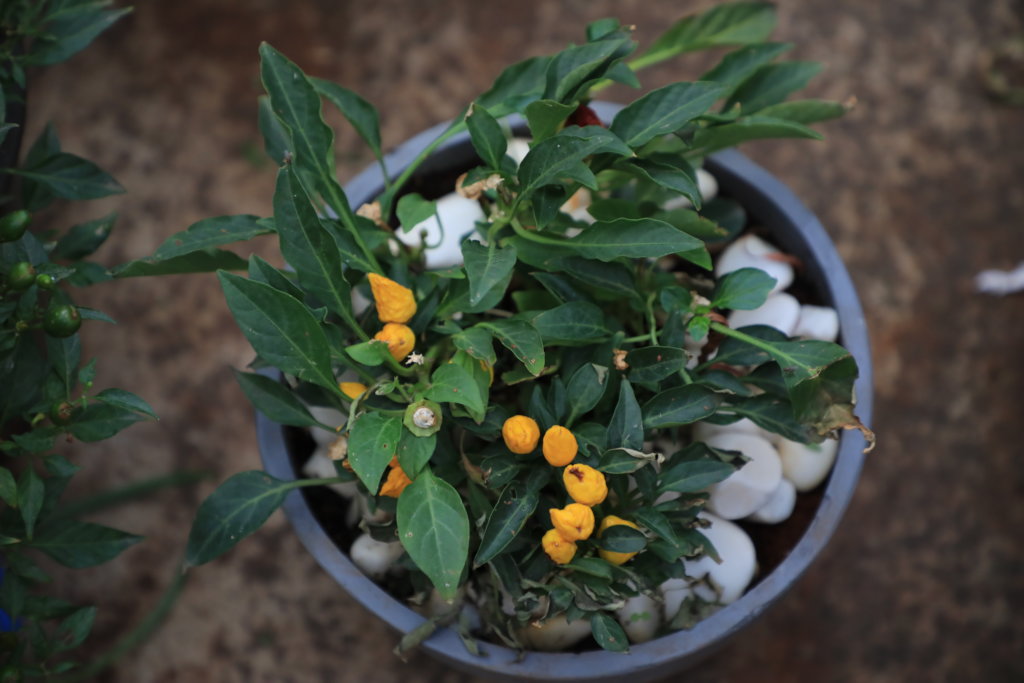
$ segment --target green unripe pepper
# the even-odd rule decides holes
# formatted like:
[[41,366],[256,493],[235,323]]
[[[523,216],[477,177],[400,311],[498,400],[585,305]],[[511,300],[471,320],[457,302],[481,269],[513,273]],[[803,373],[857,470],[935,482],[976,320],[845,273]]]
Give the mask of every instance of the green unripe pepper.
[[81,327],[81,316],[77,308],[72,305],[63,304],[61,305],[51,305],[47,310],[43,322],[43,330],[51,336],[61,338],[71,336]]
[[35,283],[36,273],[35,269],[32,264],[26,261],[22,261],[13,265],[8,273],[7,280],[8,286],[13,290],[18,291],[25,290]]
[[18,240],[25,232],[29,225],[31,216],[28,211],[21,209],[7,214],[0,219],[0,242],[10,242]]

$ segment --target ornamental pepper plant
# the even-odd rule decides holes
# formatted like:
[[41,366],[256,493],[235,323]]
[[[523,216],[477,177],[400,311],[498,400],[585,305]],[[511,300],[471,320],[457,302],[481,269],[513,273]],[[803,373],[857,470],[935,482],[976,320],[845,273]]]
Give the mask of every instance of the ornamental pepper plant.
[[[846,428],[864,429],[853,413],[856,366],[849,352],[832,342],[791,338],[763,325],[734,330],[721,313],[761,307],[777,282],[766,273],[746,267],[715,279],[711,253],[735,232],[735,201],[703,202],[697,175],[705,156],[752,138],[820,138],[807,124],[842,115],[843,105],[819,100],[785,100],[819,70],[816,64],[776,60],[791,46],[768,41],[775,15],[765,3],[736,3],[682,19],[639,55],[631,28],[609,19],[590,24],[581,44],[510,66],[408,167],[389,175],[373,106],[339,85],[308,76],[273,47],[262,44],[260,120],[268,151],[279,163],[272,218],[222,217],[172,237],[177,257],[231,259],[213,248],[261,232],[276,233],[287,269],[252,257],[245,276],[222,270],[218,274],[230,309],[257,356],[253,368],[281,372],[239,372],[240,385],[259,410],[283,425],[331,431],[332,477],[281,481],[256,470],[232,476],[201,505],[190,536],[189,562],[206,563],[258,528],[293,488],[338,483],[357,491],[368,514],[362,528],[401,554],[391,588],[404,600],[474,601],[488,638],[524,648],[523,626],[556,618],[588,622],[598,646],[623,651],[629,642],[614,612],[629,600],[685,575],[685,562],[716,555],[702,514],[710,488],[747,466],[747,456],[696,440],[689,427],[700,421],[723,425],[743,419],[794,442],[817,443]],[[479,208],[469,231],[442,221],[439,201],[409,191],[408,182],[443,141],[466,131],[479,158],[450,188]],[[373,150],[388,178],[376,200],[353,207],[335,176],[331,132],[321,115],[324,100],[339,109]],[[639,88],[638,74],[645,66],[704,48],[732,48],[700,79],[651,89],[603,122],[588,105],[594,94],[614,81]],[[419,239],[419,227],[433,221],[440,231],[459,232],[457,265],[430,268],[433,240]],[[516,159],[507,116],[525,119],[529,147]],[[668,630],[690,623],[682,618],[663,625]]]

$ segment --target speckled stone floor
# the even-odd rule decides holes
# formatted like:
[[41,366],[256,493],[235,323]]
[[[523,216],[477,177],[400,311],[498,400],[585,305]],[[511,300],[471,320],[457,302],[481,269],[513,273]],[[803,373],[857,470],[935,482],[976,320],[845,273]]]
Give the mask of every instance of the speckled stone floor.
[[[1024,474],[1020,443],[1024,295],[993,299],[972,293],[972,276],[983,267],[1011,268],[1024,258],[1024,112],[986,99],[976,65],[983,50],[1024,30],[1020,1],[782,0],[778,38],[797,43],[796,56],[828,64],[812,93],[838,99],[856,95],[860,106],[846,119],[826,125],[826,143],[759,143],[744,150],[796,189],[832,233],[862,295],[872,335],[876,366],[878,449],[870,457],[848,515],[829,547],[793,591],[734,644],[686,675],[688,681],[1008,681],[1024,679]],[[457,113],[507,62],[557,49],[577,38],[584,22],[612,14],[636,26],[643,42],[700,2],[619,0],[503,3],[293,0],[183,0],[139,3],[136,12],[84,54],[33,79],[29,136],[54,120],[68,149],[90,157],[115,174],[129,192],[51,218],[68,222],[119,211],[116,236],[100,255],[110,264],[151,253],[164,238],[200,218],[225,213],[269,213],[274,172],[262,156],[256,122],[257,45],[267,39],[315,75],[339,81],[379,104],[388,145]],[[148,611],[175,569],[197,503],[227,474],[258,465],[251,410],[230,375],[250,357],[210,275],[99,286],[88,300],[121,321],[117,327],[86,325],[85,348],[99,359],[99,386],[123,386],[148,398],[163,419],[132,428],[112,442],[75,449],[84,469],[74,495],[182,468],[210,470],[214,479],[192,488],[165,492],[101,516],[149,538],[109,566],[64,577],[57,591],[102,606],[90,650],[101,652]],[[397,637],[336,588],[277,515],[261,532],[219,561],[196,572],[174,612],[158,634],[103,677],[118,682],[471,681],[419,654],[404,664],[390,654]],[[343,127],[336,142],[343,180],[369,161]],[[654,68],[644,79],[650,86],[699,73],[698,64]]]

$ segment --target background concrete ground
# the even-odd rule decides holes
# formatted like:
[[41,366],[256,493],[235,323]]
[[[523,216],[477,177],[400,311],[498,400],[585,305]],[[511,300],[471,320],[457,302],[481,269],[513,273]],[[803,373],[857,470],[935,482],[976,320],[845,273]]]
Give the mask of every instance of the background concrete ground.
[[[972,293],[972,277],[980,268],[1011,268],[1024,258],[1024,113],[987,100],[976,67],[982,51],[1024,29],[1021,2],[783,0],[778,38],[798,43],[794,56],[828,64],[811,93],[840,100],[856,94],[860,105],[847,119],[825,125],[826,142],[759,143],[744,149],[795,189],[833,234],[863,297],[876,355],[878,449],[868,460],[860,487],[838,534],[802,582],[737,642],[686,676],[689,681],[998,681],[1024,678],[1024,547],[1024,476],[1019,439],[1024,295],[993,299]],[[151,253],[164,238],[203,217],[225,213],[269,213],[275,172],[263,158],[256,123],[257,45],[266,39],[313,74],[341,82],[378,104],[388,146],[455,114],[509,62],[558,49],[579,38],[585,22],[611,14],[635,25],[643,42],[700,2],[582,0],[504,3],[292,0],[141,1],[134,14],[73,61],[40,74],[32,83],[30,139],[48,119],[55,122],[67,149],[95,160],[121,180],[129,193],[53,216],[55,223],[120,212],[116,237],[100,254],[110,264]],[[101,517],[149,538],[108,567],[77,573],[58,586],[62,595],[102,605],[91,649],[99,653],[146,613],[174,572],[198,501],[225,475],[258,464],[250,409],[230,374],[251,357],[211,275],[100,286],[89,301],[119,319],[119,326],[86,325],[85,348],[99,358],[98,386],[121,386],[147,397],[163,419],[132,428],[112,442],[75,449],[83,469],[78,494],[182,468],[211,470],[215,478],[191,489],[164,492]],[[303,550],[281,516],[222,560],[198,570],[165,627],[106,676],[109,681],[468,681],[419,654],[405,665],[390,654],[397,637],[337,588]],[[341,177],[348,179],[368,161],[351,132],[337,123]],[[649,87],[701,73],[694,61],[662,66],[643,76]]]

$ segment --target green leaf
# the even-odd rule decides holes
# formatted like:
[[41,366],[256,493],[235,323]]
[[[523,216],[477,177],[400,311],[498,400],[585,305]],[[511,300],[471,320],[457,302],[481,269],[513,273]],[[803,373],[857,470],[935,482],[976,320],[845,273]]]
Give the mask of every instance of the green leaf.
[[470,107],[470,112],[465,121],[470,134],[473,147],[484,162],[492,169],[501,169],[507,148],[507,143],[505,135],[496,119],[484,107],[475,104]]
[[193,252],[206,250],[226,244],[248,240],[256,236],[273,232],[272,228],[260,221],[259,217],[254,215],[227,215],[200,220],[183,231],[169,237],[154,253],[151,259],[162,261],[189,254]]
[[142,540],[142,537],[105,526],[73,520],[62,519],[59,523],[42,525],[30,546],[40,550],[62,565],[75,569],[87,568],[102,564],[114,558],[124,550]]
[[649,429],[656,429],[690,424],[714,414],[723,399],[719,394],[701,385],[691,384],[666,390],[658,394],[643,406],[644,426]]
[[49,65],[64,61],[90,44],[95,38],[118,20],[132,11],[132,7],[96,11],[109,3],[103,2],[75,2],[58,5],[59,9],[47,15],[43,38],[34,42],[29,57],[31,63],[39,65]]
[[650,159],[636,158],[619,165],[617,168],[629,169],[639,176],[675,193],[681,194],[690,200],[696,209],[700,209],[702,200],[695,173],[692,167],[686,169],[651,158]]
[[111,437],[131,425],[142,420],[144,416],[135,410],[121,405],[100,402],[90,404],[76,415],[73,423],[69,426],[69,430],[74,437],[85,442],[94,442],[104,440]]
[[18,485],[17,493],[18,505],[25,528],[25,532],[28,539],[32,540],[36,522],[44,501],[45,487],[43,480],[39,477],[30,463],[23,472]]
[[[720,240],[725,237],[728,233],[707,216],[698,214],[690,208],[680,208],[669,211],[660,211],[652,217],[662,220],[683,231],[706,242]],[[710,205],[702,205],[702,210],[706,211]]]
[[316,426],[318,422],[304,405],[295,395],[279,382],[263,375],[243,372],[235,370],[235,376],[243,391],[254,406],[270,419],[279,424],[300,427]]
[[534,326],[526,321],[514,319],[492,321],[478,324],[493,333],[496,338],[518,358],[532,375],[537,376],[543,369],[545,361],[544,346],[540,334]]
[[739,45],[762,42],[771,34],[775,25],[775,7],[769,2],[735,2],[716,6],[705,12],[686,17],[676,23],[653,43],[651,47],[641,58],[653,62],[652,56],[660,60],[680,53],[722,46]]
[[533,514],[539,502],[538,492],[517,482],[512,482],[503,489],[488,517],[474,561],[474,567],[482,566],[506,549],[511,542],[519,535],[527,521]]
[[246,270],[247,262],[233,252],[216,249],[208,249],[194,252],[166,260],[157,260],[152,257],[130,261],[114,268],[111,272],[115,278],[136,277],[147,277],[180,274],[213,272],[219,270]]
[[569,412],[567,423],[572,424],[579,417],[587,413],[596,406],[603,396],[607,387],[608,371],[607,367],[589,363],[585,363],[578,368],[569,379],[566,386],[566,393],[569,404]]
[[385,363],[390,356],[387,343],[379,340],[371,339],[371,340],[348,346],[345,350],[348,355],[358,363],[372,367],[375,367]]
[[766,350],[777,363],[782,371],[783,379],[790,390],[805,381],[816,378],[828,367],[850,356],[850,352],[835,343],[816,340],[803,340],[801,341],[786,341],[772,342]]
[[[764,349],[733,337],[727,337],[721,344],[713,362],[738,366],[759,365],[772,358]],[[787,341],[788,337],[776,328],[765,325],[744,326],[739,331],[746,335],[771,344]]]
[[615,652],[629,652],[629,642],[625,632],[616,619],[606,612],[600,611],[593,611],[590,618],[592,635],[602,649]]
[[304,298],[304,294],[290,277],[254,253],[249,259],[248,272],[250,279],[261,282],[290,295],[301,302]]
[[435,215],[436,209],[436,202],[427,200],[417,193],[409,193],[401,197],[397,203],[396,212],[401,226],[404,232],[408,232],[420,223],[429,219]]
[[289,134],[275,114],[268,96],[263,95],[258,98],[258,125],[264,140],[264,146],[267,156],[280,166],[290,160],[291,150],[291,142]]
[[642,531],[623,524],[617,524],[606,529],[601,533],[598,543],[601,548],[608,551],[626,553],[638,552],[646,547],[647,540]]
[[634,153],[627,144],[618,136],[606,128],[596,125],[592,125],[581,127],[573,125],[566,127],[557,134],[565,138],[576,138],[587,141],[595,146],[593,153],[607,153],[620,156],[631,157]]
[[658,382],[677,373],[684,367],[686,360],[686,355],[683,349],[675,347],[663,346],[651,346],[630,350],[625,360],[629,365],[629,380],[636,383]]
[[483,361],[493,366],[496,361],[496,356],[493,346],[493,336],[486,328],[474,326],[452,335],[452,340],[456,347],[464,351],[473,357]]
[[76,384],[77,378],[76,374],[81,361],[81,346],[79,334],[75,334],[69,337],[58,338],[47,336],[46,341],[47,353],[51,366],[64,385],[65,393],[65,398],[69,397],[72,390]]
[[73,226],[58,241],[51,255],[54,260],[78,260],[86,257],[95,252],[104,242],[108,238],[117,217],[117,213],[112,213],[104,217]]
[[643,448],[644,425],[641,410],[629,381],[623,380],[620,385],[618,401],[609,423],[607,444],[609,448],[619,447],[639,450]]
[[403,429],[399,438],[397,453],[400,467],[410,479],[415,479],[428,463],[436,448],[436,433],[425,436],[417,436],[407,429]]
[[813,99],[807,99],[788,102],[783,102],[760,109],[759,115],[767,116],[803,124],[808,124],[840,117],[848,111],[848,107],[837,102]]
[[343,275],[343,264],[336,242],[323,226],[291,165],[282,168],[278,175],[273,201],[276,227],[280,238],[281,251],[285,259],[296,271],[301,284],[333,312],[355,326],[352,316],[351,290]]
[[597,289],[614,297],[626,299],[634,299],[638,297],[632,270],[621,263],[595,261],[578,257],[569,257],[559,261],[560,270],[584,284]]
[[116,180],[92,162],[69,153],[59,153],[49,157],[37,164],[17,169],[6,169],[8,173],[14,174],[41,184],[59,197],[72,200],[96,199],[124,192],[124,188],[118,184]]
[[621,218],[611,221],[594,223],[585,229],[578,235],[567,242],[579,252],[582,257],[606,261],[611,261],[621,257],[632,258],[656,258],[670,254],[705,249],[702,241],[687,234],[662,221],[648,218],[634,219]]
[[725,55],[717,65],[700,77],[700,81],[711,81],[719,83],[727,87],[727,93],[730,92],[762,66],[770,62],[784,52],[792,48],[792,44],[786,43],[764,43],[745,46]]
[[838,428],[850,429],[855,428],[861,430],[871,449],[874,442],[874,434],[865,427],[853,412],[854,404],[853,384],[858,375],[858,369],[852,355],[840,359],[823,369],[817,377],[803,382],[789,391],[797,419],[802,423],[811,425],[819,438]]
[[333,391],[337,389],[331,366],[329,342],[323,330],[307,307],[290,296],[267,285],[224,272],[218,273],[228,305],[241,329],[258,355],[264,360],[285,372],[320,385]]
[[607,474],[629,474],[635,472],[645,465],[656,460],[656,454],[646,454],[637,450],[625,448],[613,448],[603,452],[597,465],[597,469]]
[[509,276],[517,261],[517,252],[515,246],[499,247],[493,244],[486,246],[474,240],[464,240],[461,247],[469,284],[469,303],[474,306],[478,305],[491,290],[503,283],[507,284]]
[[374,106],[355,92],[329,81],[317,78],[309,78],[312,84],[318,93],[325,97],[337,107],[363,140],[367,143],[376,158],[382,158],[382,148],[378,114]]
[[658,495],[668,492],[695,493],[706,491],[710,486],[727,478],[735,471],[735,466],[715,459],[705,458],[696,460],[686,460],[675,463],[662,471],[659,477],[657,491]]
[[788,400],[766,394],[762,394],[734,404],[731,408],[735,414],[748,418],[762,428],[779,435],[789,440],[804,443],[816,440],[816,435],[811,427],[798,421],[794,413],[792,402]]
[[526,105],[542,96],[545,82],[544,76],[551,60],[549,56],[539,56],[527,59],[505,68],[488,91],[479,96],[475,102],[488,110],[490,114],[496,118],[500,118],[514,112],[521,111]]
[[577,104],[565,104],[548,99],[531,102],[525,109],[525,117],[528,123],[533,141],[538,142],[554,135],[567,117],[575,111]]
[[461,576],[468,557],[470,530],[468,515],[457,491],[449,484],[426,469],[406,488],[398,499],[396,516],[400,541],[414,563],[433,583],[442,599],[451,600],[457,595]]
[[789,94],[805,87],[809,80],[821,71],[822,65],[817,62],[786,62],[775,64],[769,64],[761,67],[738,86],[723,106],[723,110],[727,110],[736,104],[740,105],[742,114],[746,115],[757,112],[765,107],[782,102]]
[[535,316],[531,321],[540,334],[546,345],[585,345],[608,337],[610,333],[604,323],[604,313],[599,307],[592,303],[584,301],[571,301],[549,309]]
[[288,492],[295,487],[294,482],[286,482],[275,478],[261,471],[246,471],[232,476],[219,486],[199,507],[189,535],[186,551],[186,562],[192,566],[201,565],[214,559],[233,547],[241,540],[259,529],[271,515],[283,502]]
[[596,179],[588,167],[581,162],[584,158],[598,152],[617,148],[615,142],[616,138],[606,130],[597,126],[589,126],[585,128],[570,127],[549,138],[538,143],[529,152],[519,167],[518,178],[523,188],[521,196],[527,196],[540,187],[561,181],[566,178],[574,180],[592,189],[597,189]]
[[758,308],[763,304],[777,280],[758,268],[741,268],[727,274],[717,282],[712,299],[711,307],[735,310],[750,310]]
[[440,366],[434,371],[431,377],[431,385],[425,394],[425,398],[441,403],[447,402],[465,405],[470,411],[481,412],[485,409],[485,399],[480,394],[477,384],[472,375],[463,367],[454,363],[448,363]]
[[734,146],[740,143],[752,140],[780,138],[801,138],[821,140],[822,136],[815,131],[799,123],[761,115],[755,115],[740,119],[732,123],[700,129],[694,136],[693,147],[705,155],[718,150]]
[[707,111],[725,90],[720,84],[706,82],[680,82],[652,91],[624,108],[616,115],[609,129],[621,138],[633,149],[637,149],[656,137],[674,132],[690,121]]
[[369,491],[374,495],[379,489],[382,476],[397,451],[403,428],[401,416],[387,415],[377,412],[367,412],[356,418],[351,427],[349,442],[349,461],[354,471]]
[[335,179],[333,147],[334,134],[323,120],[321,96],[300,68],[267,43],[262,43],[259,48],[261,80],[270,98],[272,109],[291,138],[291,151],[293,155],[293,163],[307,184],[326,199],[343,202],[340,206],[331,204],[347,224],[351,223],[352,213]]
[[546,74],[545,97],[552,100],[570,102],[587,85],[603,77],[614,61],[620,59],[634,49],[634,44],[629,39],[613,39],[589,43],[578,46],[570,46],[552,58]]
[[0,500],[2,500],[11,507],[18,508],[18,489],[17,484],[13,475],[6,467],[0,467]]
[[55,634],[55,640],[57,640],[57,651],[65,651],[74,649],[82,644],[92,629],[95,619],[97,608],[91,606],[77,609],[62,621]]
[[154,419],[158,419],[158,416],[148,403],[136,395],[125,390],[114,388],[108,388],[96,395],[95,399],[109,405],[120,407],[134,412],[146,415]]
[[645,508],[641,507],[631,511],[632,519],[641,526],[652,532],[660,538],[666,541],[679,550],[682,544],[678,536],[669,519],[663,514],[651,508]]

